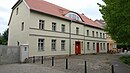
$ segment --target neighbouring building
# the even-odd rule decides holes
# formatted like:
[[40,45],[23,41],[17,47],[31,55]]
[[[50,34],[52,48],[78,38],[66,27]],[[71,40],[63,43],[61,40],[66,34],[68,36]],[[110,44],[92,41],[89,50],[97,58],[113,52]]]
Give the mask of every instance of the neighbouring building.
[[[114,50],[116,49],[117,51],[117,45],[116,41],[112,40],[111,36],[108,36],[110,35],[106,33],[107,43],[107,52],[111,52],[109,51]],[[107,25],[104,20],[103,20],[99,19],[101,20],[96,20],[94,21],[100,25],[105,28],[106,24]]]
[[[107,45],[106,32],[105,32],[103,27],[96,23],[92,20],[87,17],[83,14],[80,14],[76,12],[61,7],[45,1],[43,0],[20,0],[12,7],[12,11],[11,16],[9,22],[9,32],[8,45],[15,46],[20,45],[24,45],[28,46],[28,55],[30,57],[35,56],[39,56],[58,55],[65,55],[80,54],[99,53],[106,53],[107,51]],[[25,52],[27,49],[27,48],[25,48]]]

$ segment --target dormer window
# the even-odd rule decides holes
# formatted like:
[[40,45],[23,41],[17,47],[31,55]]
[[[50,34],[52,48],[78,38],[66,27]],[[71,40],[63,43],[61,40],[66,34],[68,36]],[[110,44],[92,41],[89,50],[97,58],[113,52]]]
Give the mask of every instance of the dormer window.
[[83,22],[79,15],[73,12],[69,12],[69,13],[64,16],[66,16],[75,20],[77,20]]

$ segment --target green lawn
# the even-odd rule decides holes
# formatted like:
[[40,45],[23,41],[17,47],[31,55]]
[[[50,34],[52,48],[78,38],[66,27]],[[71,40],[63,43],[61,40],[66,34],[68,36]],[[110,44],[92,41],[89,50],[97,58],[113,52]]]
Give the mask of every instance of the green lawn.
[[124,63],[129,65],[130,67],[130,56],[124,56],[120,57],[120,60],[124,62]]

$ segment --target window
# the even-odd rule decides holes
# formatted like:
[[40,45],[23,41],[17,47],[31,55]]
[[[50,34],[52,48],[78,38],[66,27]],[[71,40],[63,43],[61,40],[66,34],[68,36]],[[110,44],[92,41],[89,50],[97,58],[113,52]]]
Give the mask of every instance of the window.
[[39,20],[39,29],[44,29],[44,20]]
[[44,51],[44,39],[38,39],[38,51]]
[[76,27],[76,34],[79,34],[79,29],[80,28]]
[[65,15],[66,16],[75,20],[77,20],[83,22],[79,15],[73,12],[70,12]]
[[27,51],[27,47],[25,47],[24,51]]
[[87,36],[89,36],[89,30],[87,30]]
[[103,43],[103,47],[104,51],[106,48],[105,47],[105,43]]
[[65,49],[65,40],[61,40],[61,50],[64,51]]
[[92,31],[92,37],[94,37],[94,31]]
[[100,33],[100,38],[102,38],[102,33]]
[[52,22],[52,31],[56,31],[56,23]]
[[98,37],[98,32],[96,32],[96,37]]
[[17,8],[16,11],[16,15],[18,15],[18,12],[19,8]]
[[52,51],[56,51],[56,40],[52,40],[51,47]]
[[24,22],[22,22],[21,31],[25,30],[24,29]]
[[93,50],[95,50],[95,43],[93,43]]
[[17,46],[19,46],[20,42],[18,40],[17,42]]
[[103,32],[103,38],[105,38],[105,34]]
[[61,32],[65,32],[65,25],[62,24],[61,28]]
[[100,47],[102,51],[102,43],[100,43]]
[[87,42],[87,49],[90,50],[89,47],[89,42]]

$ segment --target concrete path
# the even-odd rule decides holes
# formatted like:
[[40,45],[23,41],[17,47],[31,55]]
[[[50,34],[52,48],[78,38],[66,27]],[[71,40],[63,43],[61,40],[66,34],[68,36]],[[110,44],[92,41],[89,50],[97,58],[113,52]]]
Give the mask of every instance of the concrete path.
[[127,65],[123,63],[119,60],[119,58],[121,55],[120,56],[116,55],[116,56],[110,58],[111,65],[112,64],[113,64],[115,69],[115,73],[130,73],[130,66]]

